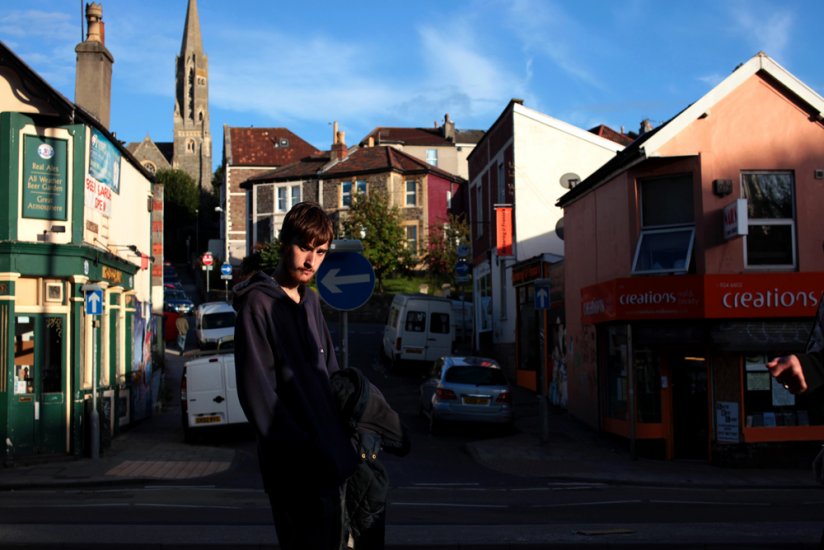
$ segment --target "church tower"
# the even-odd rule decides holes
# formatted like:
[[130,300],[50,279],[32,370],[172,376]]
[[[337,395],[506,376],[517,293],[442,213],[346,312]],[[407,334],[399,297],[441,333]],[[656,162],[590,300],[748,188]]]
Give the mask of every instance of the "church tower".
[[209,125],[208,94],[208,59],[203,50],[196,0],[189,0],[180,54],[176,57],[176,84],[174,120],[173,167],[183,170],[193,177],[200,189],[209,189],[212,175],[212,146]]

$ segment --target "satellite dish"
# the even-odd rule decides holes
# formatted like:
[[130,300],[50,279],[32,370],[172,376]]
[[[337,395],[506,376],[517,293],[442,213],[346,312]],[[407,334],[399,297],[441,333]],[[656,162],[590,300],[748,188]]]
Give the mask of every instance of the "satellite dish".
[[571,172],[563,175],[560,179],[560,184],[563,188],[567,189],[571,189],[580,183],[581,179],[577,174]]
[[562,240],[564,240],[564,217],[560,218],[556,224],[555,229],[556,235]]

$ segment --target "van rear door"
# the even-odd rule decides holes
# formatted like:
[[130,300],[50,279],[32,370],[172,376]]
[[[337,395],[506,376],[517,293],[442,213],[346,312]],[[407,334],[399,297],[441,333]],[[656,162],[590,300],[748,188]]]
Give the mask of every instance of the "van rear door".
[[189,425],[195,427],[227,423],[226,394],[224,382],[224,369],[219,357],[215,356],[195,360],[187,364],[187,394]]
[[426,361],[433,362],[443,356],[451,354],[453,338],[453,329],[451,321],[451,305],[447,302],[433,301],[429,303],[427,339],[425,357]]
[[226,392],[226,401],[225,403],[228,423],[246,423],[248,420],[244,413],[240,404],[237,389],[235,365],[233,356],[228,355],[224,363],[224,372]]
[[400,320],[400,328],[399,332],[402,336],[402,344],[400,352],[400,358],[406,360],[416,360],[421,361],[426,360],[426,353],[428,341],[427,323],[429,314],[428,302],[421,300],[408,300],[405,312]]

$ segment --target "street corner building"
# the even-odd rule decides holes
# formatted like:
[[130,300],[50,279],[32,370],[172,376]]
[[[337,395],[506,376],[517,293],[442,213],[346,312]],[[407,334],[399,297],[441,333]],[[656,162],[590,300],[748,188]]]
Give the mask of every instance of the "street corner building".
[[[88,36],[77,47],[77,79],[76,104],[61,95],[0,42],[0,182],[0,372],[0,439],[3,443],[4,465],[35,455],[83,455],[96,442],[103,446],[124,426],[151,413],[160,378],[153,362],[152,346],[156,335],[152,304],[162,305],[162,189],[154,189],[153,178],[108,130],[112,56],[103,43],[102,10],[98,3],[86,6]],[[90,433],[92,410],[99,413],[99,433]]]
[[565,292],[569,411],[593,426],[627,438],[640,449],[652,449],[663,458],[694,458],[723,463],[771,447],[824,440],[821,404],[790,393],[771,378],[764,364],[776,355],[804,351],[824,289],[824,215],[824,99],[762,52],[738,67],[717,86],[661,126],[649,130],[560,198],[565,228]]

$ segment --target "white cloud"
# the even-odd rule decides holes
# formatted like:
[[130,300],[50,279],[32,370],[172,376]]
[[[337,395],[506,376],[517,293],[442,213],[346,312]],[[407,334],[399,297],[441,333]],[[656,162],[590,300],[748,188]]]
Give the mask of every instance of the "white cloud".
[[525,50],[548,59],[571,77],[597,88],[605,87],[580,59],[579,52],[583,50],[586,43],[597,48],[600,41],[597,36],[592,35],[589,30],[567,15],[556,3],[539,0],[517,0],[508,5],[507,13],[511,29],[522,43]]
[[730,14],[733,20],[735,31],[745,40],[751,44],[754,50],[760,50],[777,59],[783,58],[792,35],[792,28],[795,22],[795,14],[787,9],[770,9],[761,2],[738,2],[730,5]]

